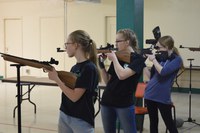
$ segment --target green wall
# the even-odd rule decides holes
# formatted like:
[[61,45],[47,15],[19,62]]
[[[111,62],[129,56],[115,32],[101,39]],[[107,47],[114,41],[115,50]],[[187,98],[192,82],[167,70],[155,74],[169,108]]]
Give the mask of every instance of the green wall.
[[[136,34],[139,42],[139,47],[142,48],[143,48],[143,27],[144,21],[143,23],[144,13],[144,0],[117,0],[117,30],[121,29],[126,28],[132,29]],[[140,82],[144,81],[143,80],[143,77],[141,77]]]
[[139,42],[139,47],[142,48],[143,48],[143,22],[144,14],[143,16],[144,6],[144,1],[142,0],[117,0],[117,30],[125,28],[129,28],[133,30],[136,34],[138,38]]

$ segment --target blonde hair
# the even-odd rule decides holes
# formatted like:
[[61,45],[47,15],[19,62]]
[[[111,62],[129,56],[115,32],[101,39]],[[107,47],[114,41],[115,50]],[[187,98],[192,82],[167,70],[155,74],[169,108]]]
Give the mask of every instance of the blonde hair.
[[136,34],[130,29],[120,29],[122,30],[118,30],[117,33],[118,34],[122,34],[122,35],[125,40],[129,40],[130,41],[130,45],[133,49],[134,51],[138,52],[138,47],[139,49],[138,44],[138,40]]
[[77,30],[75,31],[71,33],[70,33],[69,37],[72,41],[77,43],[80,44],[82,49],[85,54],[86,57],[95,64],[98,69],[99,81],[101,81],[100,73],[97,61],[98,61],[97,56],[96,44],[90,37],[88,33],[82,30]]

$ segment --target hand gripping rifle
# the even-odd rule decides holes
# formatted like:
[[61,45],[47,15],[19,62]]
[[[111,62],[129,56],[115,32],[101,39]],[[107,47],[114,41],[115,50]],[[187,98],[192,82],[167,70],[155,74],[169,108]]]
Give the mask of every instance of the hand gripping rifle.
[[116,51],[115,53],[118,59],[127,63],[130,63],[130,52],[126,51],[117,51],[119,49],[115,48],[114,49],[114,45],[107,43],[107,46],[103,47],[101,46],[98,50],[97,48],[97,53],[103,53],[101,54],[110,53],[112,51]]
[[[44,68],[51,71],[53,68],[54,67],[49,64],[58,64],[58,61],[55,61],[52,57],[50,61],[51,62],[43,62],[45,61],[41,62],[36,60],[31,59],[27,59],[11,55],[3,53],[0,52],[0,53],[4,60],[20,64],[20,65],[31,66],[29,67],[40,68]],[[64,82],[66,86],[70,87],[70,88],[74,89],[77,77],[72,73],[71,72],[61,71],[57,71],[58,75],[62,82]]]

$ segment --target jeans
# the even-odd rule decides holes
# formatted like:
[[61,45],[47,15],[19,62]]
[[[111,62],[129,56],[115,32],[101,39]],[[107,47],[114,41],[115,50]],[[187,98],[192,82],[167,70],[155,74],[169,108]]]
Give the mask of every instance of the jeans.
[[158,120],[159,122],[158,114],[158,110],[159,110],[166,126],[170,133],[178,133],[178,131],[172,118],[172,113],[171,108],[172,108],[170,104],[165,104],[149,100],[145,99],[145,102],[147,107],[150,120],[150,133],[158,133]]
[[103,125],[104,131],[106,133],[116,133],[116,122],[117,118],[118,118],[122,127],[124,131],[124,133],[137,133],[136,127],[135,116],[135,112],[134,105],[130,106],[131,107],[122,108],[118,108],[106,106],[101,105],[101,113]]
[[61,111],[60,110],[60,114],[58,126],[58,133],[94,133],[94,129],[90,124],[85,121],[78,118],[72,117],[65,114]]

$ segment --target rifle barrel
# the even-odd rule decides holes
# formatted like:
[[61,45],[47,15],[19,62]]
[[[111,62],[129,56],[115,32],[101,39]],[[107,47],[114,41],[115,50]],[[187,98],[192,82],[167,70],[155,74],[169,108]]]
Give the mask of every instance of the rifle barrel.
[[[4,60],[20,64],[20,65],[31,66],[29,67],[40,68],[44,68],[51,71],[53,67],[51,65],[42,63],[36,60],[27,59],[15,56],[2,53],[1,52],[0,54],[2,54],[2,56]],[[57,71],[59,77],[64,84],[65,82],[65,85],[73,89],[74,89],[77,77],[72,73],[71,72],[61,71]]]
[[179,48],[187,48],[191,51],[200,51],[200,46],[199,48],[195,47],[183,47],[181,44]]
[[6,54],[2,54],[2,56],[4,59],[4,60],[12,62],[21,64],[22,65],[29,66],[37,68],[44,68],[48,70],[52,70],[52,66],[50,65],[40,63],[35,60],[26,59],[19,57]]

